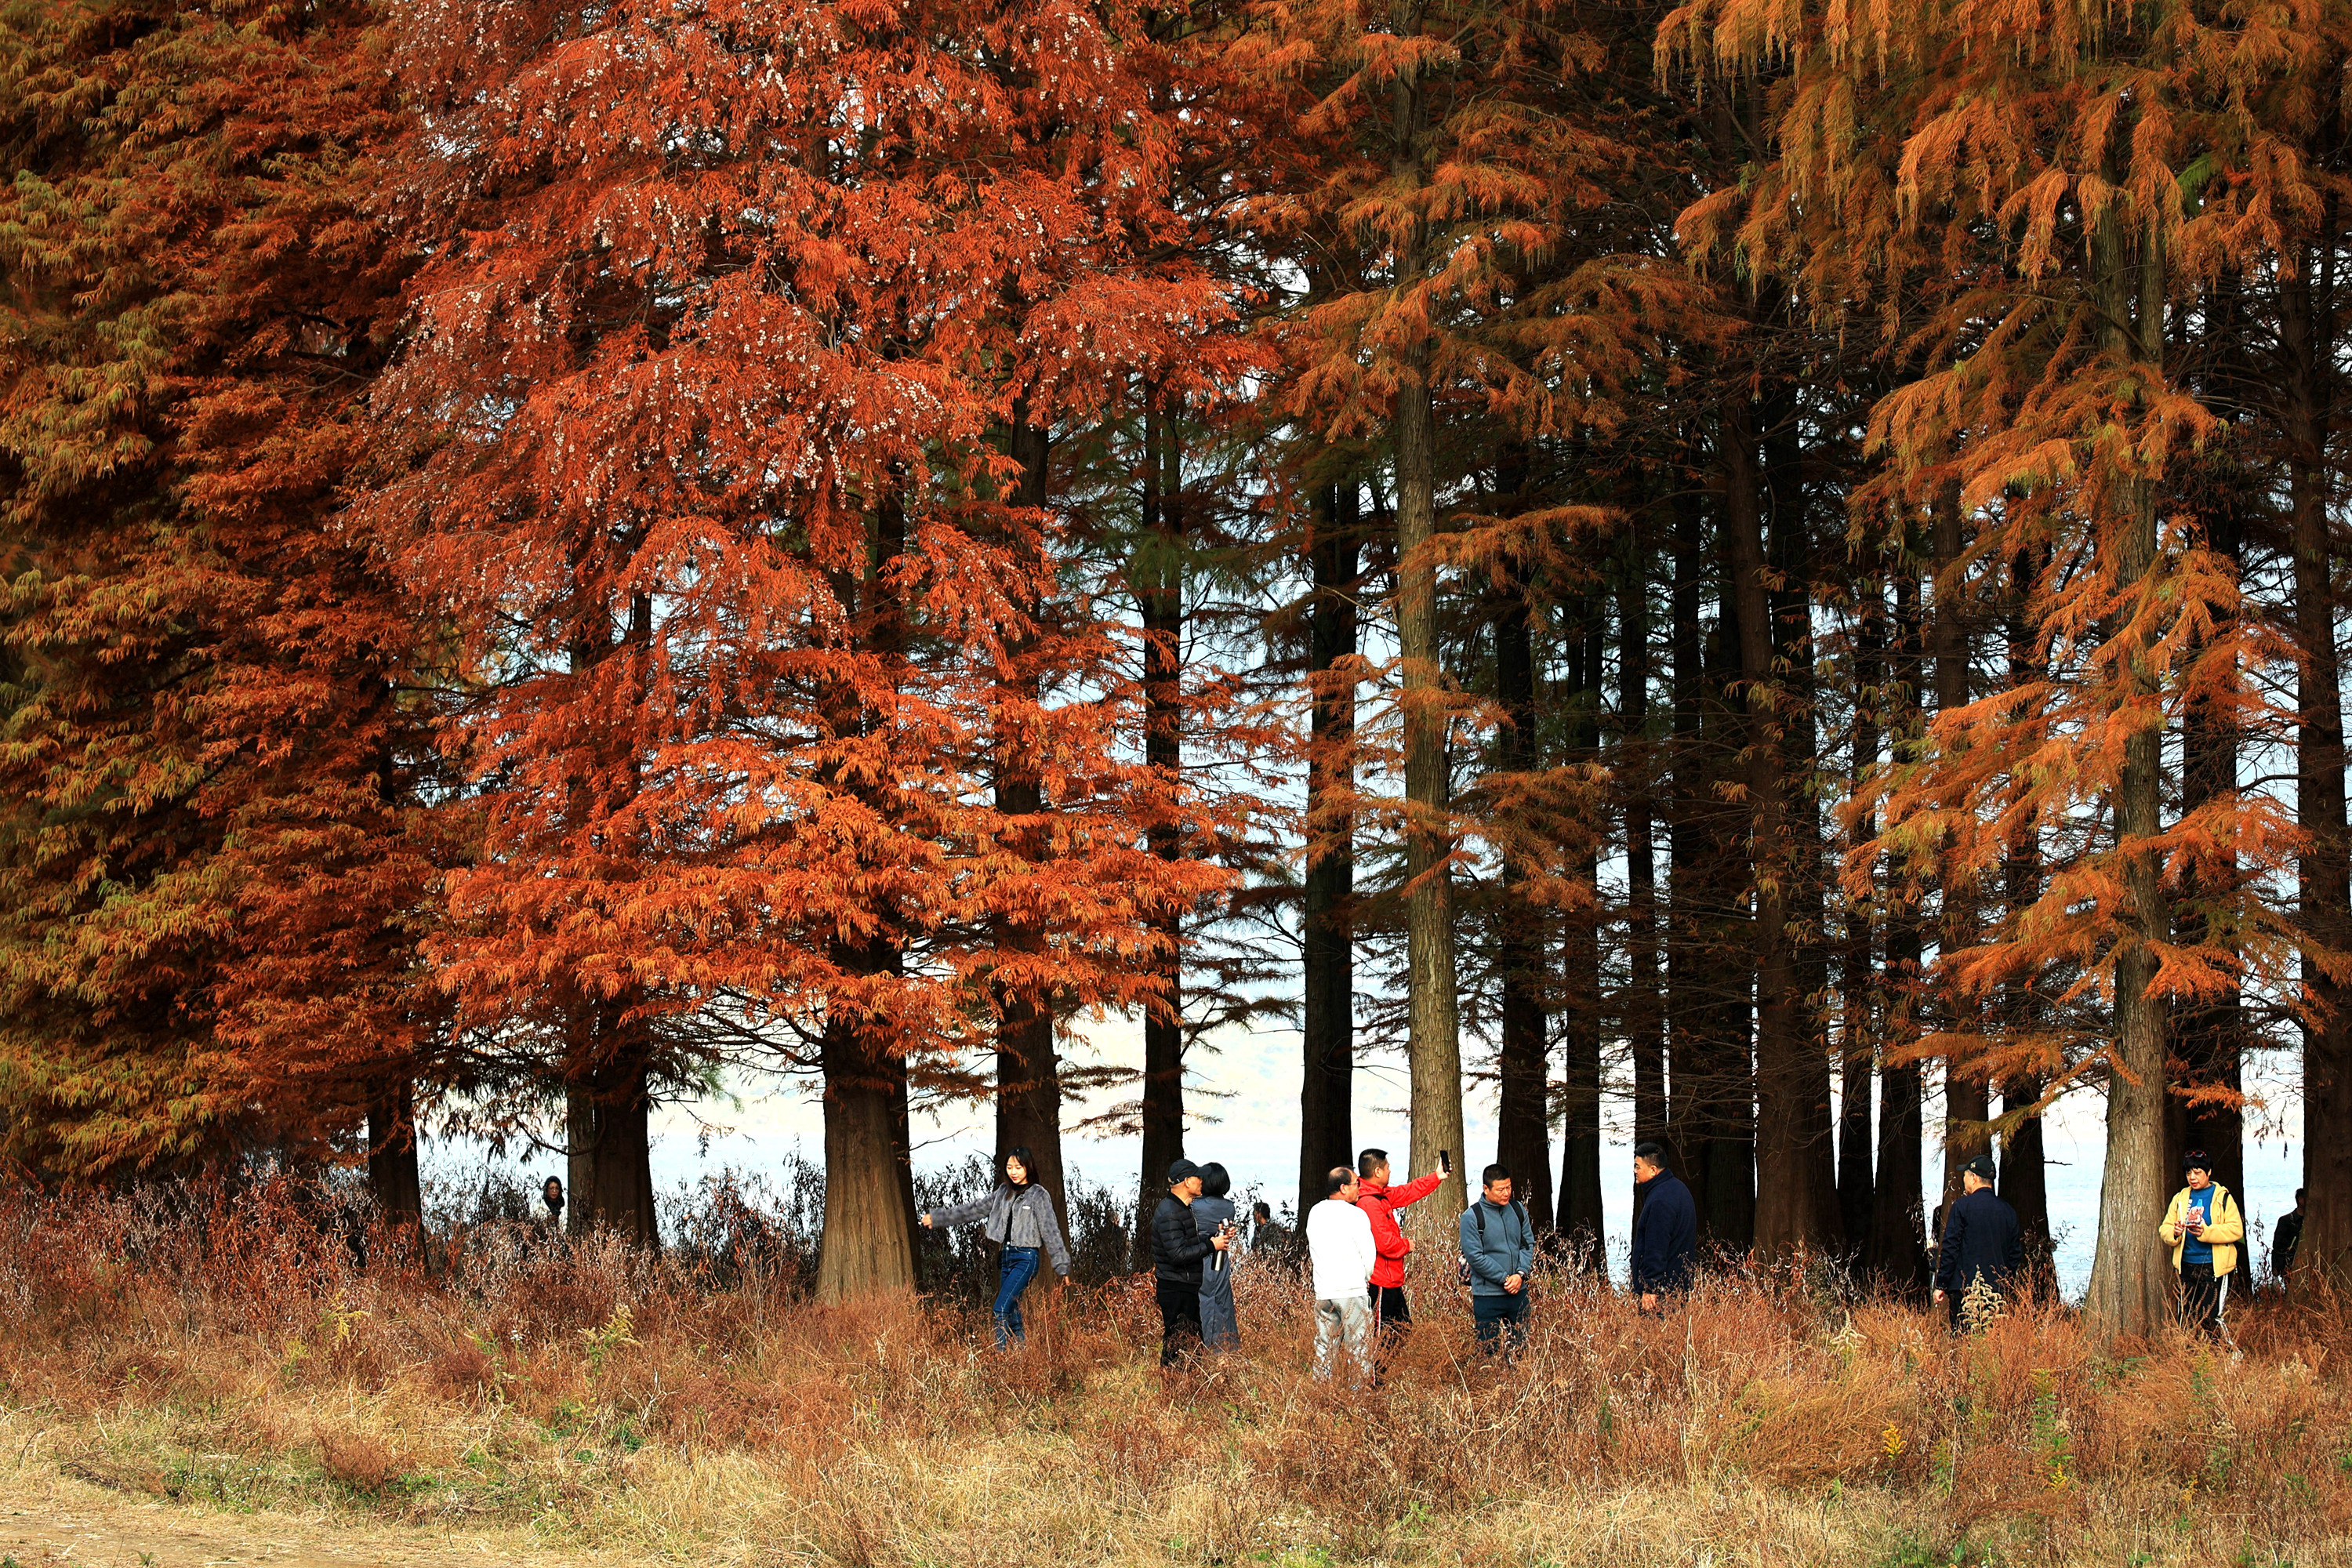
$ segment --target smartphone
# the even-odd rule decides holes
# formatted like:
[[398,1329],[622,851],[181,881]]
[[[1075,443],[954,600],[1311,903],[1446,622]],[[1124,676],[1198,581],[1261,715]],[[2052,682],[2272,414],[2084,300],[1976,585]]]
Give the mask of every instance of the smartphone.
[[1438,1164],[1441,1174],[1451,1175],[1451,1163],[1450,1150],[1442,1149],[1438,1154]]

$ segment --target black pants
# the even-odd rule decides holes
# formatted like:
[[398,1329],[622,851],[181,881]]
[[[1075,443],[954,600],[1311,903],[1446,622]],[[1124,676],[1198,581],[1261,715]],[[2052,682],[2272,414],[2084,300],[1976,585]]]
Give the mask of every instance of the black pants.
[[1202,1333],[1198,1285],[1155,1279],[1156,1294],[1164,1329],[1160,1364],[1169,1366],[1189,1358],[1201,1348]]
[[2181,1270],[2182,1295],[2180,1304],[2181,1320],[2184,1326],[2210,1336],[2218,1335],[2224,1279],[2215,1277],[2210,1261],[2200,1263],[2184,1261]]
[[1384,1346],[1402,1340],[1411,1329],[1411,1316],[1405,1294],[1402,1287],[1376,1286],[1372,1288],[1372,1300],[1381,1342]]

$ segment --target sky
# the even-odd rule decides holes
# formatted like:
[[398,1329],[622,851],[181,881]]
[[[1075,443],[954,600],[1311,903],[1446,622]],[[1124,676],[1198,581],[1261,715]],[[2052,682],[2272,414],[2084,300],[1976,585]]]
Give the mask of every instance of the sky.
[[[1256,1188],[1278,1208],[1296,1195],[1299,1037],[1291,1028],[1267,1027],[1226,1035],[1217,1051],[1199,1056],[1191,1086],[1187,1155],[1225,1163],[1240,1190]],[[654,1121],[653,1164],[656,1188],[667,1193],[725,1168],[772,1174],[794,1150],[814,1162],[822,1152],[821,1109],[805,1083],[741,1079],[731,1085],[731,1099],[664,1107]],[[2059,1104],[2045,1128],[2049,1187],[2061,1284],[2077,1297],[2087,1284],[2095,1241],[2103,1150],[2104,1100],[2088,1093]],[[2272,1223],[2291,1205],[2301,1169],[2299,1110],[2289,1091],[2293,1058],[2270,1056],[2251,1064],[2248,1089],[2260,1104],[2248,1113],[2245,1190],[2239,1194],[2259,1265],[2265,1258]],[[1359,1143],[1402,1152],[1410,1146],[1406,1083],[1401,1062],[1358,1069],[1355,1131]],[[935,1171],[993,1151],[992,1110],[983,1102],[918,1118],[915,1135],[917,1166]],[[1066,1134],[1065,1163],[1089,1182],[1129,1190],[1139,1177],[1139,1139],[1091,1137]],[[1603,1157],[1606,1219],[1612,1272],[1622,1280],[1632,1205],[1629,1130],[1612,1127]],[[1469,1163],[1484,1163],[1495,1146],[1493,1091],[1474,1089],[1465,1106]],[[1090,1048],[1108,1060],[1140,1058],[1139,1026],[1115,1021],[1091,1031]],[[1923,1190],[1933,1194],[1940,1184],[1941,1155],[1931,1136],[1926,1152]],[[1618,1083],[1603,1114],[1621,1122],[1630,1119],[1630,1085]],[[516,1167],[532,1181],[557,1170],[554,1157],[543,1155]],[[1097,1107],[1080,1102],[1065,1108],[1071,1127]],[[1930,1101],[1927,1125],[1939,1125],[1940,1103]]]

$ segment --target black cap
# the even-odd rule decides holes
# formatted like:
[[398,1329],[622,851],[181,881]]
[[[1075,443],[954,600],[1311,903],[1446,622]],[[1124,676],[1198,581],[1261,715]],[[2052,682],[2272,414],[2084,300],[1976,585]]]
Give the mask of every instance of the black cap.
[[1993,1158],[1989,1152],[1979,1154],[1966,1165],[1965,1170],[1989,1183],[1995,1180],[1995,1169]]
[[1172,1187],[1200,1173],[1200,1168],[1189,1160],[1179,1157],[1169,1168],[1167,1175],[1167,1184]]

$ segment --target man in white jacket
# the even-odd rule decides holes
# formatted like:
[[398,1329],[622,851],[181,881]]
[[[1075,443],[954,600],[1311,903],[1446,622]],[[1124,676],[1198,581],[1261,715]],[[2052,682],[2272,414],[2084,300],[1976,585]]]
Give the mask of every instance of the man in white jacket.
[[1353,1167],[1332,1168],[1327,1179],[1327,1200],[1312,1206],[1305,1223],[1316,1315],[1316,1377],[1328,1378],[1332,1374],[1335,1346],[1343,1342],[1362,1374],[1371,1373],[1371,1312],[1368,1282],[1378,1258],[1370,1219],[1356,1203],[1360,1183]]

